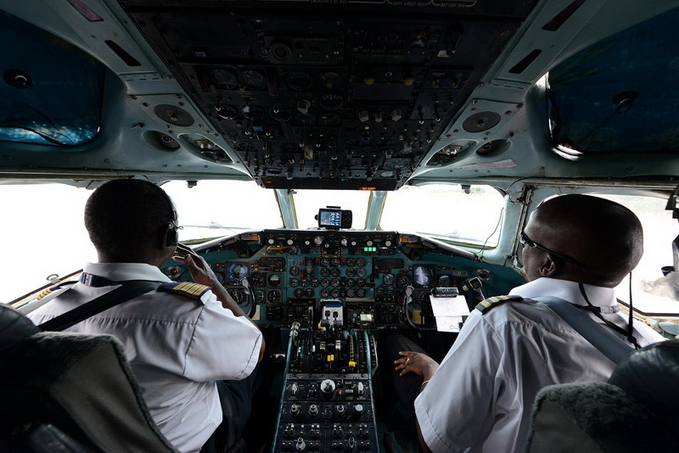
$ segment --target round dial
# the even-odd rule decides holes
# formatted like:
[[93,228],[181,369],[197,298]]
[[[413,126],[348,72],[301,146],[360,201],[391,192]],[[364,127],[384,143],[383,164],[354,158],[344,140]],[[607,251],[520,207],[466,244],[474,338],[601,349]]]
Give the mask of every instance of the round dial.
[[271,303],[275,304],[280,303],[281,299],[281,294],[279,290],[269,290],[267,293],[267,303]]
[[300,280],[296,278],[291,278],[289,282],[290,287],[298,287],[300,284]]
[[383,280],[384,284],[388,285],[392,285],[394,282],[395,278],[393,274],[389,273],[385,274],[384,273]]
[[296,266],[294,266],[289,269],[289,273],[294,276],[296,276],[300,274],[300,268]]
[[366,265],[366,261],[365,258],[358,258],[356,261],[357,266],[362,268],[363,267]]
[[269,275],[268,279],[268,283],[270,286],[274,286],[274,287],[279,285],[281,280],[281,276],[279,274],[275,274],[273,273]]

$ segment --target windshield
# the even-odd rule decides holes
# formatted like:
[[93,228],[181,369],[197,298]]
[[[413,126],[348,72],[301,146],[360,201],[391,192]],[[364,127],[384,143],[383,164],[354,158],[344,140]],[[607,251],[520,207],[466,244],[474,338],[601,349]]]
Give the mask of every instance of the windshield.
[[320,208],[325,208],[330,206],[343,208],[343,210],[351,210],[353,218],[352,223],[352,229],[361,230],[365,228],[366,217],[370,192],[366,191],[315,190],[299,190],[294,193],[293,197],[299,228],[304,229],[315,228],[319,226],[316,217]]
[[428,184],[419,186],[405,186],[397,191],[388,193],[381,219],[380,227],[385,230],[392,230],[438,236],[462,242],[494,247],[498,244],[500,232],[499,227],[505,203],[503,195],[492,187],[479,185],[465,186],[450,184]]
[[174,201],[178,214],[178,222],[184,228],[178,232],[180,241],[217,237],[241,232],[247,230],[257,230],[271,228],[281,228],[283,224],[274,191],[261,188],[253,181],[214,181],[209,180],[198,182],[195,186],[191,186],[184,181],[172,181],[161,186]]

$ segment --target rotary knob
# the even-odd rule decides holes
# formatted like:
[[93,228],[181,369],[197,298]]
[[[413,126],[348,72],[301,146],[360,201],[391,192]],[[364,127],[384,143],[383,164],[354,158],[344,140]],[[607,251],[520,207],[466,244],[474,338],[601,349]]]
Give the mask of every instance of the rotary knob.
[[320,387],[322,394],[327,397],[331,397],[334,393],[336,386],[335,382],[330,379],[326,379],[321,382]]

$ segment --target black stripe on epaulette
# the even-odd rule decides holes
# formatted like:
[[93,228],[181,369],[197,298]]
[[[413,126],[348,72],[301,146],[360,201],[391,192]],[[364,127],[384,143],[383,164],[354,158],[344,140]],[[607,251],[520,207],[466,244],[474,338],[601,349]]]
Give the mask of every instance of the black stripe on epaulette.
[[503,296],[496,296],[488,298],[478,303],[475,309],[479,311],[483,314],[487,313],[491,309],[496,306],[500,305],[506,302],[514,301],[518,302],[523,300],[522,296],[514,295],[505,295]]
[[210,287],[192,282],[168,282],[160,285],[159,290],[162,291],[167,291],[190,298],[194,300],[199,300],[203,294],[210,290]]

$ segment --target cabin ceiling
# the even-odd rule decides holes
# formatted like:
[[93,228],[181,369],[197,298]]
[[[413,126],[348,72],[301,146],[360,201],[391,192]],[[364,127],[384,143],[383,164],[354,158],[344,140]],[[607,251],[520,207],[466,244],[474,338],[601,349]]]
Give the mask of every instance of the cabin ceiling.
[[673,24],[679,17],[676,0],[639,6],[636,1],[550,0],[403,2],[369,1],[353,2],[138,0],[0,1],[0,47],[2,52],[0,92],[0,173],[5,178],[103,179],[141,174],[150,179],[254,179],[261,187],[283,189],[392,190],[416,182],[500,178],[568,178],[671,179],[679,172],[674,157],[679,148],[675,119],[679,113],[676,73],[679,69],[679,40]]

